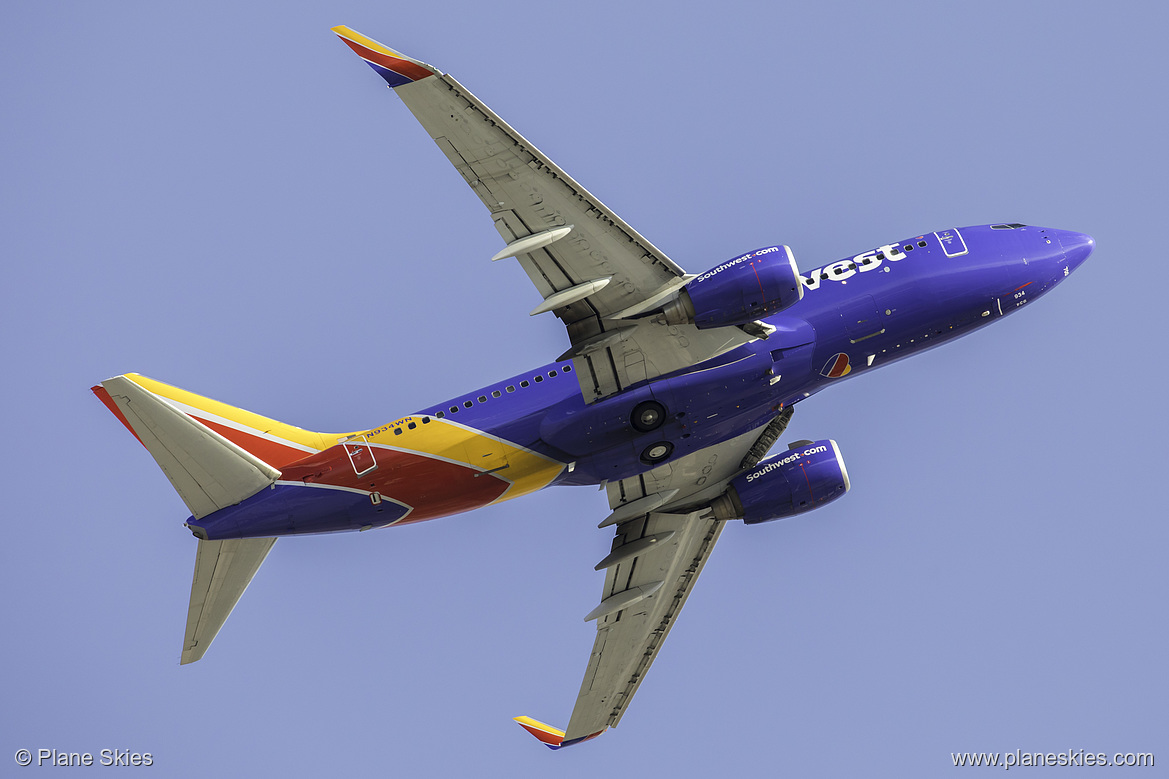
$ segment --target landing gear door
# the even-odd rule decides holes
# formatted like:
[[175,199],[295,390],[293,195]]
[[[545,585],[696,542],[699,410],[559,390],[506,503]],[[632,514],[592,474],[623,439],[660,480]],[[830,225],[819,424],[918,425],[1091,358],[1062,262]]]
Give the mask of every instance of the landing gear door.
[[366,436],[363,435],[345,442],[345,448],[356,475],[362,476],[371,472],[378,467],[372,449],[369,445]]

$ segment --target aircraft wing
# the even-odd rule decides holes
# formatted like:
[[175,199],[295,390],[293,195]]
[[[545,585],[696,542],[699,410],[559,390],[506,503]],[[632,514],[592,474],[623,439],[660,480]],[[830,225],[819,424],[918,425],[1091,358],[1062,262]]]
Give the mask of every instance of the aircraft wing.
[[672,326],[631,318],[660,306],[693,278],[530,143],[452,77],[397,52],[342,25],[333,31],[392,87],[487,208],[506,245],[492,260],[515,256],[543,299],[531,314],[553,311],[566,325],[572,346],[560,359],[573,358],[586,403],[618,392],[624,387],[707,360],[753,339],[736,327],[699,330],[691,325]]
[[612,513],[601,526],[617,525],[611,552],[595,568],[606,571],[601,602],[584,619],[597,621],[597,633],[569,725],[564,733],[526,717],[517,718],[520,724],[554,749],[585,740],[617,725],[665,641],[726,523],[704,517],[706,503],[724,490],[726,482],[745,467],[751,467],[779,433],[791,415],[789,408],[768,426],[692,454],[632,478],[607,485]]

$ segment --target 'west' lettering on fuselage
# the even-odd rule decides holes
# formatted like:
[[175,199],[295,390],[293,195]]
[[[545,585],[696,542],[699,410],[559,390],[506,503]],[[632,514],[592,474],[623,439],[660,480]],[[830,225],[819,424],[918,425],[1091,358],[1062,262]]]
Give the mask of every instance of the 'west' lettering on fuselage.
[[850,260],[846,259],[809,272],[808,276],[802,278],[805,288],[812,290],[818,289],[823,280],[844,281],[858,273],[868,272],[880,268],[886,260],[893,262],[900,261],[906,257],[906,253],[901,249],[899,244],[891,244],[857,255]]

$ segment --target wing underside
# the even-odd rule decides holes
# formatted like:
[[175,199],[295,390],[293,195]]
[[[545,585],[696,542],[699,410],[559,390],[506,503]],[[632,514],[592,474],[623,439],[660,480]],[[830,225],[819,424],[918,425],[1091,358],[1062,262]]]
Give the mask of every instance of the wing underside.
[[[699,330],[693,325],[670,325],[653,313],[672,298],[693,278],[532,145],[452,77],[340,26],[334,31],[389,83],[486,208],[506,246],[491,259],[515,257],[543,300],[531,313],[554,312],[567,326],[571,347],[560,359],[572,359],[586,404],[630,387],[705,362],[756,338],[736,326]],[[525,716],[516,721],[552,749],[583,741],[618,723],[667,636],[720,535],[724,523],[708,518],[705,507],[764,442],[765,426],[738,437],[685,456],[640,475],[607,485],[612,514],[601,526],[617,525],[611,553],[596,568],[606,572],[601,603],[586,618],[597,621],[596,639],[566,732]]]
[[752,337],[733,327],[699,330],[692,325],[669,326],[639,316],[664,304],[693,278],[504,121],[457,80],[342,26],[335,32],[372,67],[384,77],[491,214],[495,227],[507,245],[493,260],[514,256],[543,300],[531,313],[552,311],[566,324],[572,348],[560,358],[573,358],[586,403],[611,395],[633,384],[689,367],[750,341]]
[[587,322],[608,318],[638,304],[685,276],[681,268],[634,230],[449,75],[434,76],[399,87],[395,91],[490,212],[497,230],[509,246],[524,238],[571,226],[570,230],[544,246],[517,253],[521,265],[544,299],[589,282],[607,280],[604,286],[578,302],[565,304],[554,309],[568,326],[574,342],[600,332]]
[[673,625],[724,526],[724,522],[687,515],[652,513],[620,525],[612,549],[615,556],[632,550],[632,555],[613,565],[606,573],[604,599],[597,608],[605,612],[598,616],[597,634],[565,738],[569,740],[617,725]]
[[[708,518],[704,508],[711,498],[723,491],[727,480],[740,471],[744,460],[767,432],[767,426],[684,457],[648,472],[607,486],[613,513],[603,524],[610,524],[616,516],[616,533],[610,554],[596,566],[606,571],[601,603],[586,618],[597,620],[597,635],[564,739],[577,739],[617,725],[661,648],[710,555],[726,523]],[[660,504],[651,510],[638,512],[638,507]]]

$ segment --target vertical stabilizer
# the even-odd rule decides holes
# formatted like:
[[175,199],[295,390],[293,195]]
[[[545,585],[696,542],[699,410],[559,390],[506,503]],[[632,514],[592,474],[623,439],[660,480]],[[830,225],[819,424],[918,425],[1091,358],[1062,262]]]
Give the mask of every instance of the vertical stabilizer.
[[[91,389],[151,453],[195,518],[201,518],[242,501],[277,481],[281,472],[260,456],[271,459],[281,467],[329,445],[321,434],[305,431],[132,373],[109,379]],[[273,546],[275,538],[199,540],[180,664],[196,662],[204,655]]]

